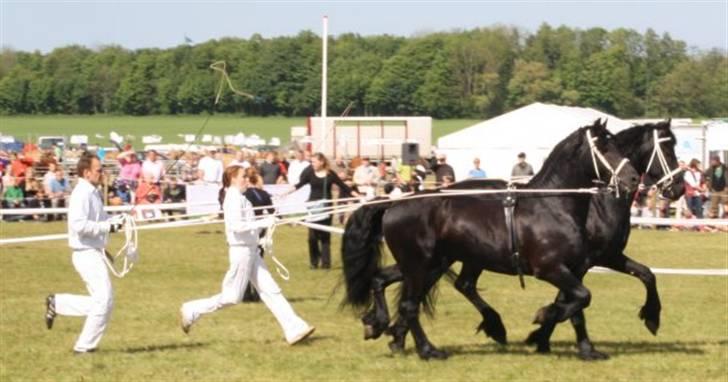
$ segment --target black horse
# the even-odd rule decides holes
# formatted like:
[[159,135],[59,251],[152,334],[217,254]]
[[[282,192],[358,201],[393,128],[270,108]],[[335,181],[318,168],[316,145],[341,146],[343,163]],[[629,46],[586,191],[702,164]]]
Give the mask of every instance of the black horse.
[[[472,269],[485,269],[500,273],[515,275],[520,272],[535,276],[554,285],[568,297],[544,308],[538,322],[549,326],[565,320],[590,304],[590,292],[581,284],[580,277],[591,265],[585,228],[590,198],[588,194],[563,193],[558,195],[548,194],[530,194],[520,197],[516,212],[515,232],[519,238],[517,251],[521,257],[516,257],[510,247],[512,235],[506,228],[502,197],[454,195],[393,202],[366,206],[356,211],[347,224],[342,244],[342,252],[347,293],[345,302],[358,307],[370,306],[374,278],[380,270],[379,262],[381,258],[380,240],[382,235],[396,260],[403,277],[403,285],[399,305],[399,312],[406,325],[394,328],[403,332],[393,334],[403,336],[407,329],[412,331],[419,356],[424,359],[445,358],[447,354],[435,348],[428,340],[419,322],[419,308],[433,285],[454,261],[459,261]],[[592,125],[578,129],[556,146],[545,162],[543,168],[524,189],[529,190],[592,187],[594,180],[608,181],[619,189],[634,190],[639,179],[635,170],[624,162],[604,124],[597,121]],[[618,178],[614,167],[623,170]]]
[[[639,313],[650,333],[656,334],[659,327],[661,306],[654,276],[649,268],[631,259],[623,254],[630,233],[629,212],[631,198],[616,198],[611,195],[602,194],[592,197],[587,226],[591,250],[595,252],[595,264],[637,277],[645,284],[648,298]],[[657,187],[664,197],[674,200],[681,196],[684,188],[682,177],[677,175],[679,170],[674,150],[676,141],[669,120],[661,123],[640,125],[623,131],[616,135],[617,145],[637,169],[641,170],[642,184],[646,187]],[[475,290],[482,269],[472,269],[465,264],[455,283],[456,288],[478,309],[484,319],[478,328],[501,344],[506,343],[506,332],[499,315]],[[383,293],[386,286],[402,279],[399,270],[396,265],[384,269],[374,278],[373,289],[376,305],[364,316],[365,338],[378,338],[388,325],[389,318]],[[607,356],[595,350],[587,335],[582,311],[571,320],[576,332],[580,356],[585,359],[601,359]],[[465,180],[449,187],[456,189],[498,189],[507,187],[507,182],[500,180]],[[542,327],[529,336],[527,343],[536,345],[539,352],[550,351],[549,339],[554,327]],[[398,334],[390,346],[394,349],[404,348],[404,334]],[[390,329],[394,333],[403,333],[402,329]],[[397,326],[406,328],[406,323],[398,322]],[[564,299],[563,293],[557,298]]]

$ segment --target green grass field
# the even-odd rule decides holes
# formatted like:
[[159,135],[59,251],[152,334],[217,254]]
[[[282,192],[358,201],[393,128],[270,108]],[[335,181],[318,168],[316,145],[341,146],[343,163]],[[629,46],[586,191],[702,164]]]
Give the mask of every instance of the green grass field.
[[[62,241],[0,247],[0,355],[0,381],[96,381],[119,380],[131,381],[346,380],[426,380],[725,381],[728,374],[728,278],[718,277],[657,275],[663,305],[662,326],[657,337],[650,335],[636,315],[645,297],[642,283],[625,275],[589,274],[585,281],[593,293],[592,306],[586,311],[591,335],[598,349],[611,354],[611,360],[588,364],[576,358],[572,331],[568,323],[556,329],[552,355],[539,355],[520,343],[534,327],[530,323],[536,309],[550,302],[556,291],[550,286],[528,277],[526,291],[521,291],[516,278],[485,273],[480,282],[481,293],[502,313],[511,344],[503,348],[474,331],[481,316],[446,282],[441,283],[435,319],[422,319],[432,341],[453,354],[449,361],[419,361],[408,339],[408,354],[395,356],[389,353],[385,339],[364,342],[360,322],[352,312],[338,309],[343,292],[336,289],[341,277],[337,237],[334,243],[334,269],[328,272],[308,270],[304,228],[280,228],[276,233],[275,253],[292,271],[291,281],[279,283],[299,314],[318,328],[311,341],[289,348],[271,315],[262,304],[242,304],[202,318],[187,337],[177,325],[177,312],[182,301],[216,294],[227,265],[226,247],[219,225],[140,232],[142,260],[128,277],[115,281],[115,308],[99,352],[85,357],[73,357],[71,349],[84,320],[60,316],[51,332],[43,325],[44,299],[49,292],[85,293],[83,285],[70,263],[70,252]],[[635,231],[627,253],[652,267],[728,268],[728,235],[706,234]],[[63,223],[1,223],[2,238],[65,232]],[[118,237],[111,247],[118,248]]]
[[[162,136],[164,143],[180,143],[184,141],[178,134],[194,134],[203,126],[206,116],[151,116],[143,117],[121,116],[0,116],[0,133],[14,136],[19,139],[33,140],[42,135],[61,135],[84,134],[89,136],[89,142],[108,145],[108,140],[95,138],[96,133],[108,137],[109,132],[114,131],[122,135],[133,135],[139,143],[143,135],[156,134]],[[290,126],[306,126],[306,117],[242,117],[230,115],[213,115],[202,133],[216,135],[235,134],[242,132],[247,135],[256,134],[265,139],[278,136],[284,143],[290,141]],[[441,136],[474,124],[479,120],[437,120],[433,121],[433,144]]]

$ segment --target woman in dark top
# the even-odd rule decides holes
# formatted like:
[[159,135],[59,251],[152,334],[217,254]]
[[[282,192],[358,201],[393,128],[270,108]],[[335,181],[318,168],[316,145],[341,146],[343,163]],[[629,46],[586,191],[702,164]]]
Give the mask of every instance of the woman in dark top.
[[[251,203],[254,208],[269,206],[271,208],[261,209],[255,209],[254,214],[259,217],[266,212],[271,215],[275,213],[275,209],[270,194],[263,189],[262,179],[255,168],[250,167],[245,170],[245,176],[248,186],[242,195]],[[244,302],[260,302],[260,296],[252,285],[249,282],[242,300]],[[263,246],[259,246],[260,257],[264,256]],[[260,238],[264,237],[266,233],[266,229],[262,229],[260,233]]]
[[[330,169],[328,159],[321,153],[315,153],[311,159],[311,166],[307,167],[301,174],[299,183],[294,186],[296,190],[307,184],[310,185],[311,190],[308,202],[331,200],[331,188],[335,183],[339,188],[342,195],[350,195],[357,196],[359,194],[349,188],[339,177],[335,172]],[[322,269],[330,269],[331,265],[330,248],[330,232],[323,231],[309,228],[308,237],[310,264],[311,269],[315,269],[319,267],[319,262]],[[331,207],[331,202],[322,202],[320,205],[312,204],[311,209],[312,214],[317,215],[316,209]],[[315,221],[315,223],[328,226],[332,225],[332,216],[328,215]]]

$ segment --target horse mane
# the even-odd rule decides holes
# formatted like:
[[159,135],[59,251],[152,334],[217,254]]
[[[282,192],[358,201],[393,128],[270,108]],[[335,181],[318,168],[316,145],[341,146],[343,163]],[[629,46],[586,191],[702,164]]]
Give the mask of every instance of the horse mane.
[[[583,150],[586,137],[585,132],[589,129],[596,127],[601,127],[600,120],[596,120],[593,124],[579,128],[573,132],[557,144],[552,150],[545,161],[541,169],[527,184],[532,187],[540,187],[556,178],[565,178],[562,174],[565,170],[577,171],[570,164],[574,162],[576,156],[580,150]],[[569,174],[566,178],[573,177]],[[584,174],[577,174],[582,176]]]

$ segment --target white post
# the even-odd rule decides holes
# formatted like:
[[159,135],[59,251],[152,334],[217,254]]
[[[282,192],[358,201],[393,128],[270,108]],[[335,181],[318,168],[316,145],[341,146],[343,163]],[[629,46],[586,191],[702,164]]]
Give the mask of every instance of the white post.
[[[322,79],[321,102],[321,121],[323,132],[322,137],[325,137],[329,135],[327,123],[327,68],[328,64],[327,55],[328,25],[328,17],[324,15],[323,20],[322,49]],[[317,150],[323,150],[325,142],[321,142],[321,147]]]

